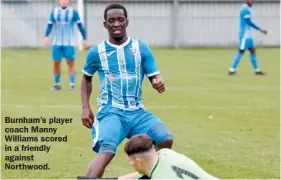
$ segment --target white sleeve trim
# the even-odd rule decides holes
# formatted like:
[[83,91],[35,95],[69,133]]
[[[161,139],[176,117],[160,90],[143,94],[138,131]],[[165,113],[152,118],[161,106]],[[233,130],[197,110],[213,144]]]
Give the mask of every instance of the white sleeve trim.
[[48,21],[48,24],[53,24],[53,22],[52,21]]
[[250,15],[248,15],[250,14],[246,15],[245,14],[244,19],[250,18]]
[[81,71],[88,76],[93,76],[93,74],[90,74],[84,70]]
[[148,77],[149,77],[160,74],[160,71],[159,71],[145,75]]
[[77,25],[79,23],[82,23],[82,20],[80,20],[76,21]]

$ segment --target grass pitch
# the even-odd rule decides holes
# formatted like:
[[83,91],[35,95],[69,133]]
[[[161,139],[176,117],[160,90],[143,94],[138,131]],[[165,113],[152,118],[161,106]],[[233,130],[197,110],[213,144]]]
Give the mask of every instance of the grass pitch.
[[[269,74],[265,76],[254,76],[248,54],[245,54],[235,76],[228,76],[227,72],[236,49],[153,49],[158,64],[166,84],[167,91],[163,94],[156,93],[146,79],[144,83],[144,89],[143,100],[146,108],[161,118],[169,127],[175,138],[173,149],[188,156],[213,175],[222,178],[237,178],[241,179],[258,178],[280,178],[280,124],[279,117],[280,101],[279,90],[280,86],[279,63],[279,49],[257,49],[257,55],[261,68]],[[65,60],[62,64],[62,81],[63,89],[59,92],[50,92],[49,88],[53,85],[52,74],[52,63],[49,50],[14,50],[2,49],[2,156],[2,178],[34,178],[42,178],[46,179],[57,178],[74,178],[78,175],[85,175],[88,164],[95,156],[91,149],[91,131],[83,126],[80,119],[81,112],[79,87],[82,67],[87,52],[79,52],[76,59],[77,79],[77,91],[71,93],[68,89],[68,78]],[[14,117],[50,117],[73,118],[73,124],[57,125],[39,125],[43,127],[58,127],[57,133],[53,136],[68,136],[68,143],[43,143],[51,146],[50,152],[5,152],[5,144],[14,146],[28,143],[4,143],[5,127],[22,127],[24,124],[5,124],[3,119],[7,116]],[[50,170],[46,171],[34,170],[25,170],[19,171],[5,170],[5,156],[15,154],[34,155],[34,161],[25,164],[41,164],[48,163]],[[134,171],[124,159],[123,144],[120,144],[117,155],[105,172],[105,177],[114,177]],[[93,82],[93,92],[91,100],[92,107],[95,112],[96,97],[99,91],[97,74]],[[50,136],[47,134],[21,133],[25,136]],[[33,145],[37,143],[29,143]],[[17,164],[21,162],[13,162]]]

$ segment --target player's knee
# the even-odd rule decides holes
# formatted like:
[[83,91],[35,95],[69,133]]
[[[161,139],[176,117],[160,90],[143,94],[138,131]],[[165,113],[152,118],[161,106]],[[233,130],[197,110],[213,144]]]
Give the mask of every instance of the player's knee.
[[164,140],[156,146],[156,150],[159,150],[165,148],[171,149],[173,144],[173,140],[171,139],[167,139],[169,140]]
[[106,153],[115,154],[117,149],[117,146],[112,144],[100,144],[102,145],[97,144],[94,148],[93,146],[93,150],[97,153],[99,154],[104,153]]
[[54,67],[56,68],[60,68],[61,61],[59,60],[55,60],[54,63]]
[[251,54],[255,54],[255,49],[254,48],[250,48],[249,50]]
[[166,141],[167,147],[167,149],[169,145],[171,148],[173,141],[173,136],[166,126],[165,124],[161,123],[158,124],[155,124],[147,133],[153,140],[155,145],[157,146],[161,144]]
[[61,64],[61,60],[59,59],[55,60],[54,61],[55,66],[56,65],[60,65]]
[[67,60],[67,63],[69,67],[74,67],[74,61],[72,60]]
[[239,51],[242,55],[244,52],[244,50],[240,49],[239,50]]

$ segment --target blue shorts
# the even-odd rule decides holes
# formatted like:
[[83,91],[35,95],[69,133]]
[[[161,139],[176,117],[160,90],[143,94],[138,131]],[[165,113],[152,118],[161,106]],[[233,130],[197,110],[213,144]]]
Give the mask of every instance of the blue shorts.
[[63,59],[64,58],[68,60],[75,60],[76,57],[75,46],[52,46],[52,58],[54,61]]
[[251,38],[243,38],[239,40],[239,44],[238,46],[239,50],[247,50],[251,48],[255,48],[254,40]]
[[95,121],[92,127],[92,138],[93,150],[97,153],[103,153],[107,152],[115,154],[116,150],[119,145],[125,138],[129,138],[135,135],[140,134],[146,134],[151,137],[156,146],[163,141],[168,139],[172,140],[173,136],[172,135],[166,126],[161,120],[151,113],[144,109],[140,109],[135,111],[126,111],[109,106],[103,106],[96,116]]

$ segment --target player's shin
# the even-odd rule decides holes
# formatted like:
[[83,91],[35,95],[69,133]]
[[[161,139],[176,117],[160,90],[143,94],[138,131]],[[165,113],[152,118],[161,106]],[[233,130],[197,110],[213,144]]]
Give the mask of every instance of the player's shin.
[[114,156],[114,154],[110,153],[102,153],[97,155],[96,159],[93,160],[90,164],[88,168],[87,175],[87,177],[94,178],[102,178],[103,175],[105,170],[106,166],[110,163]]
[[260,71],[260,69],[258,63],[257,58],[255,53],[250,53],[250,59],[253,67],[256,72],[259,71]]
[[60,85],[61,72],[60,67],[60,61],[58,60],[56,61],[54,61],[53,77],[54,79],[55,85]]
[[230,70],[231,71],[233,72],[237,70],[236,69],[238,65],[239,64],[241,59],[243,55],[239,50],[235,55],[233,59],[233,60]]
[[75,90],[75,86],[76,76],[75,72],[74,61],[70,60],[67,61],[69,74],[69,79],[70,87],[69,85],[70,90]]
[[54,81],[56,85],[60,85],[60,74],[54,74]]
[[69,74],[69,79],[70,85],[74,85],[73,86],[75,85],[76,75],[74,74]]
[[53,76],[55,84],[54,86],[49,89],[52,91],[57,91],[61,89],[60,80],[60,74],[54,74]]

